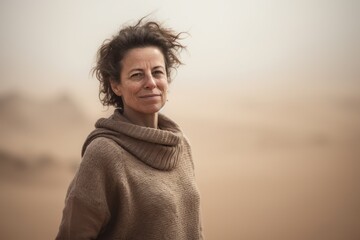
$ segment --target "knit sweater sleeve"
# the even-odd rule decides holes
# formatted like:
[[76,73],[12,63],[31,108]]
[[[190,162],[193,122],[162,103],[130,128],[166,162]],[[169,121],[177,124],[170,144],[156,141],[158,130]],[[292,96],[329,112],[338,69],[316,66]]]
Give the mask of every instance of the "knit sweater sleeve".
[[87,148],[79,168],[74,178],[69,187],[65,202],[65,207],[63,211],[63,216],[57,237],[58,240],[63,239],[69,240],[76,239],[96,239],[99,234],[103,231],[110,218],[110,214],[108,200],[110,196],[112,186],[111,179],[111,169],[108,165],[106,149],[101,143],[101,139],[94,139]]
[[[184,135],[184,143],[188,153],[189,154],[189,158],[191,161],[192,168],[194,173],[194,179],[195,177],[195,165],[193,161],[193,157],[192,153],[191,146],[189,139]],[[204,235],[202,219],[201,208],[199,211],[199,216],[200,222],[199,226],[200,230],[199,229],[200,235],[200,240],[201,240],[205,239],[205,235]]]

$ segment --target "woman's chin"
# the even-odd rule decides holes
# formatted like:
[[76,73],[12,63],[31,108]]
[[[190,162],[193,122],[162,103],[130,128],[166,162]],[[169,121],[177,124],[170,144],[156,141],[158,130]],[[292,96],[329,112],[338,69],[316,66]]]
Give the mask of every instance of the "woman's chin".
[[163,105],[157,104],[155,105],[145,106],[138,112],[142,112],[144,114],[155,114],[157,113],[162,109]]
[[165,103],[164,103],[160,102],[162,103],[153,104],[147,107],[146,109],[150,110],[149,111],[149,112],[156,113],[158,112],[164,107]]

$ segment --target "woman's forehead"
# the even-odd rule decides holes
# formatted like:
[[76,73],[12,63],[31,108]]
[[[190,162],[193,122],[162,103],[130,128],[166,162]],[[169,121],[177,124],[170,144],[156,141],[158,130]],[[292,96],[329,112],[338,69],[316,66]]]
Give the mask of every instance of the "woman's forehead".
[[122,64],[123,68],[141,68],[150,66],[153,67],[165,67],[165,63],[163,54],[162,53],[158,48],[154,47],[145,47],[143,48],[136,48],[129,50],[122,60]]

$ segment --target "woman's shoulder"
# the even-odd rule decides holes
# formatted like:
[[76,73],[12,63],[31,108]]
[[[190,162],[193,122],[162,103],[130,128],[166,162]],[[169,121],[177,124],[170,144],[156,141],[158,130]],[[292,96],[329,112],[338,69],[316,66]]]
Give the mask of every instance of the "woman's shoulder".
[[188,137],[184,134],[183,135],[183,144],[186,150],[187,151],[191,153],[192,149],[191,151],[191,143]]
[[104,137],[97,137],[90,142],[86,148],[85,153],[86,154],[100,154],[102,155],[107,153],[111,150],[113,150],[117,148],[118,146],[114,141],[108,138]]
[[87,147],[86,151],[90,150],[88,149],[99,150],[105,150],[108,148],[115,148],[119,145],[115,143],[115,141],[109,138],[100,136],[92,140]]
[[107,164],[112,162],[116,160],[118,162],[119,162],[119,158],[122,154],[124,150],[113,140],[105,137],[98,137],[94,139],[93,139],[86,148],[82,161],[90,161],[97,164]]

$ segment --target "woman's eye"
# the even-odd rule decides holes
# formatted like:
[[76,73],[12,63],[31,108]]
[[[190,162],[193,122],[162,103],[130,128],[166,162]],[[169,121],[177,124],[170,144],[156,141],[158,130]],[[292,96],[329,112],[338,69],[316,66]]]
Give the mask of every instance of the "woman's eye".
[[158,76],[159,76],[163,75],[163,71],[157,70],[158,71],[154,71],[153,74],[153,75]]
[[131,75],[130,78],[133,79],[140,79],[142,77],[142,73],[135,73]]

